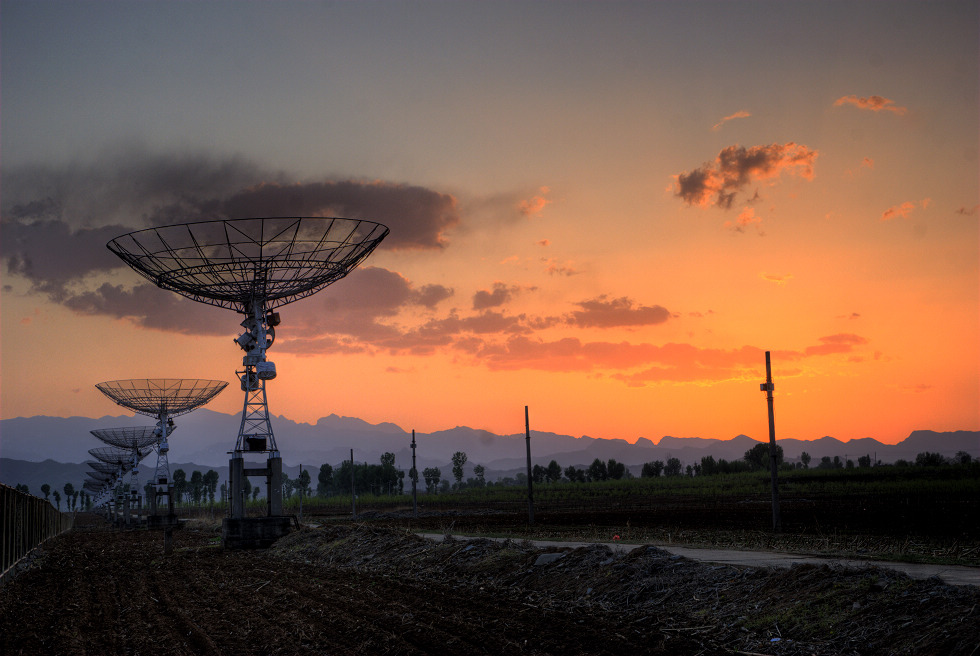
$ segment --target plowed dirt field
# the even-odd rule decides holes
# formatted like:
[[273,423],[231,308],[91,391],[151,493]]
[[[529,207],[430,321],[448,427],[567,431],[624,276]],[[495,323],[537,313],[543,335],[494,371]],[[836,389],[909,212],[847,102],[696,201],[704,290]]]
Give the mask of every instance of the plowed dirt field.
[[174,533],[174,551],[165,557],[161,532],[111,530],[90,516],[79,528],[43,544],[30,566],[0,589],[0,654],[561,654],[969,654],[980,653],[980,590],[912,579],[883,569],[848,570],[809,566],[778,570],[703,565],[648,546],[623,555],[599,546],[547,553],[526,543],[482,540],[433,542],[403,531],[361,523],[295,531],[264,552],[225,552],[214,528],[188,526]]

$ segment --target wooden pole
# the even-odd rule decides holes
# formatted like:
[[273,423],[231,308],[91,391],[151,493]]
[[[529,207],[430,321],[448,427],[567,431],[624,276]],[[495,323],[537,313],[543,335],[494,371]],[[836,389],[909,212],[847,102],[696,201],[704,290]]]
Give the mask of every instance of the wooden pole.
[[773,531],[781,532],[781,519],[780,514],[777,476],[778,472],[774,423],[773,396],[774,386],[772,378],[770,353],[768,350],[765,354],[766,360],[766,383],[761,386],[767,396],[768,412],[770,465],[771,475],[772,511]]
[[353,455],[353,449],[350,450],[351,456],[351,483],[352,505],[352,519],[356,519],[356,500],[355,480],[354,467],[355,467]]
[[529,525],[533,525],[534,523],[533,485],[532,472],[530,438],[528,406],[525,406],[525,420],[526,436],[527,460],[528,503]]
[[413,428],[412,433],[412,440],[411,444],[412,454],[412,470],[411,468],[413,511],[413,517],[418,517],[417,498],[417,481],[418,473],[416,467],[416,448],[415,431]]
[[[305,490],[301,488],[300,491],[299,516],[298,521],[300,525],[302,525],[303,517],[303,498],[305,495]],[[303,469],[302,463],[300,465],[299,472],[300,478],[302,477]]]

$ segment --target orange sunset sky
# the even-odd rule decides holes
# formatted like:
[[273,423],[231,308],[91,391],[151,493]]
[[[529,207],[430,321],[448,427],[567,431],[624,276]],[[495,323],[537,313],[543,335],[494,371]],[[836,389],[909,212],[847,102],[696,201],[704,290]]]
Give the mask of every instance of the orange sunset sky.
[[93,386],[120,378],[210,378],[234,382],[209,408],[240,413],[238,316],[149,286],[104,247],[107,240],[134,229],[202,219],[255,216],[348,216],[384,222],[392,233],[357,271],[314,296],[283,307],[271,358],[280,374],[267,388],[272,413],[307,423],[332,413],[429,432],[464,425],[504,433],[522,433],[525,404],[534,430],[603,438],[767,436],[764,351],[773,352],[777,437],[900,440],[916,429],[980,430],[980,315],[978,151],[978,6],[976,2],[193,2],[0,2],[2,191],[0,329],[0,416],[123,414]]

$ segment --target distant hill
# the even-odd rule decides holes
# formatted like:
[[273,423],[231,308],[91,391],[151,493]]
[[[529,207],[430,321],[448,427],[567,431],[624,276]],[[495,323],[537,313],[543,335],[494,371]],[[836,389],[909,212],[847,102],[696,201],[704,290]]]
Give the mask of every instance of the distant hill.
[[[0,420],[0,481],[8,485],[27,484],[36,495],[42,482],[60,489],[68,480],[79,487],[88,468],[81,463],[92,459],[87,450],[104,445],[88,432],[97,428],[149,425],[153,420],[139,416],[124,415],[96,417],[37,417]],[[335,466],[350,458],[351,448],[357,461],[377,463],[383,452],[395,453],[398,469],[411,468],[411,433],[391,423],[372,424],[356,418],[329,415],[312,424],[298,423],[281,416],[272,419],[276,437],[288,475],[296,476],[301,463],[314,474],[324,462]],[[643,437],[634,442],[531,431],[532,462],[546,466],[553,458],[562,466],[586,467],[595,459],[617,459],[637,474],[643,463],[676,457],[686,465],[699,463],[703,456],[735,460],[760,441],[742,434],[729,439],[663,436],[657,442]],[[449,479],[453,452],[467,453],[467,477],[475,464],[484,464],[489,480],[523,471],[526,466],[526,449],[524,433],[503,435],[459,425],[447,430],[416,434],[418,468],[438,466]],[[887,445],[868,437],[845,442],[827,435],[817,440],[777,439],[789,461],[796,461],[805,450],[816,463],[824,456],[855,459],[865,454],[887,463],[900,459],[912,460],[923,450],[951,456],[962,450],[980,459],[980,431],[937,432],[919,429],[897,444]],[[177,428],[170,442],[171,472],[182,467],[186,471],[216,469],[225,480],[229,451],[233,449],[240,423],[240,416],[221,413],[204,408],[176,419]],[[154,454],[144,461],[143,470],[149,472],[155,465]]]

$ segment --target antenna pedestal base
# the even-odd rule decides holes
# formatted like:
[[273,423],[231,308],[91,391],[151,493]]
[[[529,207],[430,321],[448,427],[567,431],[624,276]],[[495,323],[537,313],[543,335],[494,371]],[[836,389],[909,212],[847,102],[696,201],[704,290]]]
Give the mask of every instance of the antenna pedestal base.
[[[175,526],[178,524],[174,506],[175,496],[175,491],[174,486],[171,482],[164,490],[151,488],[149,490],[149,497],[148,502],[150,506],[147,516],[147,527],[152,529],[155,528],[163,528]],[[162,497],[167,497],[166,505],[160,502]]]
[[275,541],[289,533],[290,529],[290,518],[285,516],[273,517],[224,518],[222,524],[222,544],[225,549],[258,549],[270,547]]
[[266,483],[267,517],[281,517],[283,511],[282,488],[282,458],[277,456],[268,458],[265,467],[247,467],[242,452],[236,450],[229,462],[230,504],[230,519],[244,519],[246,515],[246,480],[250,477],[265,477]]

